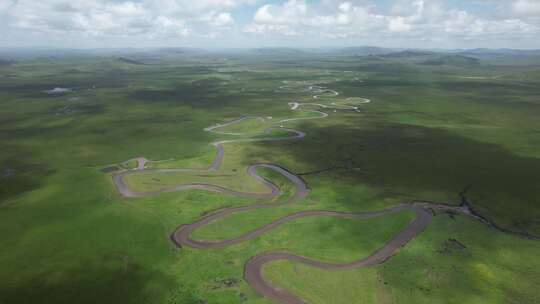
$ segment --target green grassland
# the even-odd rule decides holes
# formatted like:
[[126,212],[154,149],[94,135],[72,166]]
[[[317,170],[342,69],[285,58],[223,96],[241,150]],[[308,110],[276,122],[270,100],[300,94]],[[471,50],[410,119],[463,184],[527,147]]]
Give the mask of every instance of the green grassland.
[[214,132],[218,133],[222,132],[227,133],[231,133],[237,135],[245,135],[247,136],[264,132],[264,128],[265,126],[264,122],[260,119],[254,118],[248,118],[237,123],[230,125],[214,129]]
[[[136,167],[135,161],[124,162],[139,156],[158,161],[149,163],[148,168],[207,168],[217,152],[211,141],[285,135],[283,130],[261,133],[284,118],[315,116],[308,107],[291,112],[289,101],[345,104],[348,97],[367,97],[373,102],[359,105],[361,112],[327,110],[327,119],[299,120],[283,124],[307,133],[303,140],[225,144],[225,157],[221,169],[215,173],[131,174],[127,182],[142,191],[195,182],[213,183],[242,191],[268,191],[245,173],[248,165],[265,162],[278,164],[305,178],[311,190],[307,198],[291,205],[236,214],[195,232],[194,239],[218,239],[237,236],[290,213],[306,210],[369,211],[419,199],[458,205],[464,195],[476,211],[506,229],[540,236],[540,66],[493,60],[467,66],[450,64],[428,65],[403,59],[348,56],[287,58],[198,55],[160,58],[140,66],[110,57],[46,58],[23,61],[0,67],[0,142],[0,303],[272,303],[256,294],[243,279],[244,264],[249,258],[264,251],[283,250],[328,261],[345,262],[365,257],[402,229],[413,216],[406,212],[369,220],[341,220],[330,218],[306,218],[284,225],[253,240],[225,248],[201,250],[174,247],[168,236],[180,225],[193,222],[208,213],[226,207],[254,204],[254,200],[195,190],[134,199],[121,198],[104,168],[116,164],[128,170]],[[314,303],[540,303],[540,292],[533,287],[540,279],[540,243],[492,229],[467,217],[442,214],[435,216],[428,229],[381,266],[345,271],[322,271],[286,261],[266,266],[265,277]],[[264,121],[252,119],[216,130],[244,135],[217,134],[203,129],[245,115],[262,116]],[[282,188],[281,200],[293,194],[294,188],[281,176],[263,168],[259,172]],[[316,84],[340,92],[340,96],[314,99],[305,88]],[[55,86],[73,89],[65,94],[45,94]]]
[[540,296],[534,286],[540,275],[535,268],[537,256],[540,246],[538,242],[521,240],[495,232],[468,219],[457,217],[440,216],[428,227],[427,231],[402,249],[397,255],[381,266],[373,268],[337,272],[320,270],[289,262],[276,262],[265,269],[265,274],[275,283],[290,287],[298,294],[307,299],[312,303],[349,303],[354,299],[360,303],[538,303]]

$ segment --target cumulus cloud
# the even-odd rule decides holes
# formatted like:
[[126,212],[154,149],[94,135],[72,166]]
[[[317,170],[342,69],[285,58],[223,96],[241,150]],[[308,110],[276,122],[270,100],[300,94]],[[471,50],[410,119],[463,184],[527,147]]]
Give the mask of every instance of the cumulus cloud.
[[540,17],[540,1],[536,0],[518,0],[513,3],[513,11],[517,14],[519,15]]
[[411,30],[412,29],[412,25],[407,22],[406,18],[405,18],[401,16],[397,16],[397,17],[389,19],[389,22],[388,27],[390,31],[395,32],[406,32]]
[[297,36],[302,36],[302,34],[296,31],[287,25],[279,24],[252,24],[248,26],[243,30],[244,33],[260,35],[271,34],[277,34],[290,37]]
[[86,35],[96,36],[127,35],[137,35],[153,37],[157,37],[161,35],[186,37],[193,32],[192,28],[210,26],[226,26],[234,23],[233,17],[229,12],[220,10],[231,9],[247,3],[252,3],[253,0],[200,0],[196,1],[178,0],[159,0],[123,1],[101,0],[92,1],[78,0],[44,0],[40,1],[28,0],[0,0],[0,13],[4,13],[7,25],[14,29],[32,32],[39,32],[58,33],[62,32],[71,33],[77,32]]
[[206,22],[210,25],[218,27],[221,27],[230,25],[234,23],[234,20],[230,13],[224,12],[218,12],[212,11],[202,16],[200,20]]
[[[67,35],[82,40],[86,37],[93,37],[97,40],[105,37],[116,42],[115,37],[125,37],[128,41],[144,41],[148,38],[158,40],[167,37],[193,41],[207,38],[207,45],[213,45],[216,38],[229,42],[240,37],[253,46],[259,44],[258,35],[278,37],[295,37],[293,46],[301,46],[309,40],[330,43],[319,38],[340,39],[364,44],[366,40],[376,44],[383,44],[387,41],[423,42],[428,41],[492,41],[519,40],[524,45],[540,45],[532,42],[540,35],[540,0],[475,0],[458,2],[449,0],[390,0],[383,6],[380,1],[370,0],[163,0],[0,0],[0,42],[6,42],[1,38],[20,39],[27,37],[34,40],[36,36],[55,37],[60,41]],[[472,9],[473,5],[481,5],[482,9]]]
[[348,2],[344,2],[330,8],[332,11],[325,11],[329,7],[315,6],[310,6],[303,0],[290,0],[280,5],[265,5],[258,9],[254,17],[254,22],[259,25],[270,24],[294,26],[298,32],[304,32],[309,31],[309,28],[326,31],[327,30],[332,31],[332,28],[346,26],[360,28],[376,27],[381,25],[384,17],[370,12],[365,7],[355,6]]
[[162,34],[168,36],[188,36],[190,33],[190,31],[182,20],[175,19],[164,16],[159,16],[156,20],[155,24],[157,25],[154,30],[154,34]]
[[146,7],[153,11],[162,13],[167,12],[171,14],[175,14],[198,13],[210,10],[229,10],[243,5],[256,3],[257,0],[195,0],[197,1],[189,0],[139,0]]
[[[466,40],[473,38],[480,39],[484,37],[497,35],[501,39],[523,35],[539,33],[537,25],[513,15],[502,18],[479,16],[459,8],[448,7],[444,1],[430,0],[396,0],[393,6],[385,12],[380,10],[374,3],[359,4],[348,1],[334,1],[330,0],[319,3],[306,2],[305,0],[289,0],[280,4],[269,4],[261,6],[254,15],[253,22],[248,28],[258,33],[266,31],[277,34],[283,29],[283,35],[288,35],[292,32],[307,36],[321,36],[333,38],[368,37],[406,38],[426,40],[427,37],[440,37],[444,36]],[[540,9],[540,3],[535,0],[516,0],[513,5],[515,12],[523,15],[525,10],[530,13]]]
[[[271,24],[288,25],[287,30],[290,31],[292,26],[296,32],[305,33],[316,33],[332,37],[349,37],[353,33],[359,34],[363,32],[372,31],[376,30],[382,33],[389,32],[404,32],[409,31],[412,27],[409,19],[402,16],[385,15],[377,13],[368,6],[364,6],[354,5],[350,2],[344,2],[336,3],[332,6],[327,3],[324,5],[309,5],[303,0],[290,0],[280,5],[265,5],[258,9],[254,17],[254,23],[259,26]],[[273,30],[276,28],[269,28]]]
[[300,0],[290,0],[282,5],[273,5],[267,4],[258,9],[254,17],[255,22],[259,23],[272,24],[288,24],[300,22],[306,18],[307,12],[307,6],[305,2]]

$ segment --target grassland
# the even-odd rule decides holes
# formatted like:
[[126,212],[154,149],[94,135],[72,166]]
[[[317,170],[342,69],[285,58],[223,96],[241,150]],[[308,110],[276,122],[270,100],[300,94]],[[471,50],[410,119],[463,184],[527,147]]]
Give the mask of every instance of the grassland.
[[[246,115],[261,116],[266,121],[250,120],[218,130],[254,137],[283,118],[314,116],[306,111],[291,111],[289,101],[314,102],[305,86],[324,85],[340,93],[339,97],[322,96],[316,103],[340,103],[350,97],[367,97],[373,102],[360,106],[361,113],[329,110],[327,119],[292,121],[285,125],[308,133],[302,141],[227,144],[222,171],[210,174],[133,175],[132,186],[146,190],[195,181],[209,181],[240,190],[265,191],[245,174],[248,165],[263,162],[277,163],[305,178],[312,192],[298,204],[232,216],[196,232],[197,239],[218,239],[238,235],[292,212],[306,210],[369,211],[419,199],[458,205],[464,195],[478,212],[506,229],[540,235],[540,122],[540,74],[535,64],[519,65],[489,61],[470,66],[416,64],[406,60],[386,58],[338,57],[273,58],[199,55],[194,57],[166,57],[138,66],[112,57],[41,58],[0,67],[0,136],[2,144],[0,158],[0,303],[87,303],[270,303],[255,293],[243,280],[243,266],[249,258],[263,251],[282,250],[331,261],[346,261],[366,256],[402,228],[412,216],[406,212],[368,221],[350,221],[314,218],[291,223],[251,241],[221,249],[176,249],[168,238],[175,228],[221,208],[251,204],[255,201],[196,190],[128,200],[119,195],[104,168],[139,156],[162,161],[148,164],[153,168],[207,168],[216,153],[210,142],[239,136],[204,132],[204,128]],[[540,296],[533,283],[540,281],[539,243],[491,229],[476,221],[461,216],[437,215],[427,230],[383,265],[367,269],[344,271],[322,271],[287,262],[271,264],[265,270],[266,277],[314,303],[537,303]],[[290,195],[292,187],[277,174],[261,172]],[[71,92],[55,95],[43,92],[56,87],[71,88]],[[124,169],[133,169],[137,165],[130,160]]]

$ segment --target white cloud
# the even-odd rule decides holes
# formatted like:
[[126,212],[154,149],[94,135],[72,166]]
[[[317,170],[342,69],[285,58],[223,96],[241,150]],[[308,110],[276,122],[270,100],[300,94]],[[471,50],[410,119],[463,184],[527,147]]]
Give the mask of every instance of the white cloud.
[[252,24],[248,26],[242,31],[245,33],[261,35],[268,34],[277,34],[285,36],[301,36],[301,33],[294,30],[288,25],[270,24]]
[[283,24],[313,27],[327,27],[343,25],[350,25],[354,24],[359,25],[361,21],[366,22],[372,21],[376,22],[381,17],[370,13],[363,7],[353,6],[348,2],[344,2],[333,8],[333,12],[324,12],[321,7],[310,6],[303,0],[290,0],[281,5],[265,5],[258,9],[254,17],[254,22],[260,24]]
[[256,3],[258,0],[195,0],[197,1],[189,0],[142,0],[146,7],[148,7],[155,11],[168,12],[174,14],[181,14],[197,12],[202,12],[210,10],[223,10],[232,9],[243,5]]
[[[487,41],[498,42],[512,39],[512,46],[519,40],[523,44],[540,46],[540,42],[533,42],[540,36],[540,0],[471,0],[467,3],[448,0],[388,0],[384,6],[375,0],[259,0],[40,0],[0,0],[0,41],[4,43],[8,37],[27,37],[28,41],[39,37],[54,37],[59,42],[69,35],[80,42],[88,37],[98,40],[117,41],[116,37],[123,37],[128,41],[145,41],[150,37],[159,42],[162,37],[172,37],[202,41],[207,38],[208,44],[214,46],[214,39],[225,41],[242,38],[254,45],[260,43],[256,36],[264,34],[276,40],[282,37],[300,47],[309,40],[322,44],[329,44],[324,38],[341,39],[362,44],[368,43],[383,44],[388,41],[404,41],[413,45],[417,42],[422,44],[427,41]],[[470,10],[473,5],[480,5],[483,9]],[[286,37],[295,37],[294,41]],[[42,38],[45,43],[49,38]]]
[[182,20],[175,19],[164,16],[159,16],[156,20],[156,25],[158,25],[154,28],[154,32],[151,35],[174,37],[185,37],[189,35],[190,31]]
[[390,17],[388,26],[390,31],[395,32],[406,32],[410,30],[411,30],[412,26],[411,25],[407,23],[406,19],[403,17],[399,16],[397,17],[391,18]]
[[[186,36],[193,33],[192,28],[203,28],[207,25],[217,27],[232,25],[234,20],[230,12],[212,9],[230,9],[246,3],[252,3],[254,0],[199,0],[194,2],[190,0],[160,0],[122,1],[100,0],[93,1],[77,0],[20,0],[16,1],[8,0],[0,0],[0,15],[3,11],[6,16],[5,23],[12,28],[29,32],[52,33],[73,33],[78,32],[84,35],[97,36],[108,36],[115,35],[124,36],[133,35],[155,37],[161,35]],[[202,29],[201,34],[207,35],[209,31]]]
[[15,4],[16,1],[14,0],[0,0],[0,12],[1,14],[4,10],[5,11]]
[[[480,39],[484,36],[497,35],[502,39],[520,35],[539,33],[538,26],[525,20],[512,16],[488,19],[483,16],[478,16],[462,9],[450,8],[444,5],[444,1],[430,0],[396,0],[392,8],[385,13],[380,11],[375,5],[361,5],[346,1],[341,2],[328,0],[318,4],[309,4],[304,0],[289,0],[281,5],[274,4],[261,6],[254,15],[252,29],[256,28],[258,32],[265,32],[277,34],[283,29],[283,35],[287,35],[291,32],[299,33],[305,36],[321,36],[339,39],[347,39],[353,37],[405,38],[425,40],[429,40],[424,37],[442,37],[447,36],[453,39],[460,39],[467,40],[473,37]],[[521,6],[530,11],[540,7],[540,3],[532,0],[516,0],[515,6]],[[272,27],[268,25],[288,25],[285,27]]]
[[265,5],[258,9],[254,17],[254,20],[259,23],[272,24],[291,24],[299,22],[306,16],[307,12],[307,7],[306,3],[302,0],[290,0],[282,5]]
[[200,20],[209,24],[213,26],[220,27],[231,25],[234,23],[234,20],[230,13],[224,12],[216,12],[212,11],[212,12],[206,14],[202,16]]
[[536,0],[518,0],[513,3],[513,10],[516,14],[526,16],[532,16],[539,17],[540,19],[540,1]]

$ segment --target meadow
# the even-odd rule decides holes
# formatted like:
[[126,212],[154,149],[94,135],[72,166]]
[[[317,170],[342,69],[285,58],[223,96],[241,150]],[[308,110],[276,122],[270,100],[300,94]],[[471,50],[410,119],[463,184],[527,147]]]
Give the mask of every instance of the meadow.
[[[414,53],[397,56],[296,55],[187,53],[136,57],[98,56],[49,57],[22,60],[0,66],[0,232],[0,303],[273,303],[255,292],[243,278],[244,264],[258,253],[281,250],[329,262],[344,263],[368,256],[406,226],[414,216],[408,211],[362,221],[333,218],[304,218],[283,225],[252,240],[227,247],[212,249],[177,248],[169,238],[176,228],[226,207],[247,206],[262,201],[200,190],[181,191],[140,198],[123,198],[115,187],[109,167],[127,171],[137,167],[134,157],[146,156],[149,169],[184,168],[208,168],[217,153],[212,141],[285,136],[284,127],[307,133],[299,140],[224,143],[225,154],[221,168],[214,172],[145,173],[130,175],[126,183],[140,191],[151,191],[186,183],[211,183],[239,191],[262,193],[268,190],[246,173],[248,166],[258,163],[276,163],[304,179],[310,190],[307,197],[293,204],[235,214],[195,231],[193,239],[212,240],[235,237],[287,215],[305,210],[328,210],[348,212],[372,211],[421,200],[459,206],[465,199],[477,213],[496,225],[499,230],[464,215],[438,212],[427,229],[380,266],[352,270],[326,271],[287,261],[273,263],[264,268],[264,277],[311,303],[539,303],[540,293],[534,286],[540,279],[540,242],[531,238],[540,235],[540,71],[537,59],[515,61],[487,57],[474,64],[436,60]],[[265,203],[271,204],[294,195],[292,182],[271,170],[258,168],[258,172],[282,190],[279,197]],[[290,102],[336,104],[329,110],[311,105],[292,111]],[[205,129],[243,116],[262,117],[220,127],[209,133]],[[323,93],[315,100],[309,86],[322,86],[340,94]],[[314,110],[329,114],[325,119],[282,120],[320,117]],[[70,88],[67,92],[52,94],[45,92],[55,88]],[[338,108],[353,103],[360,111]]]

